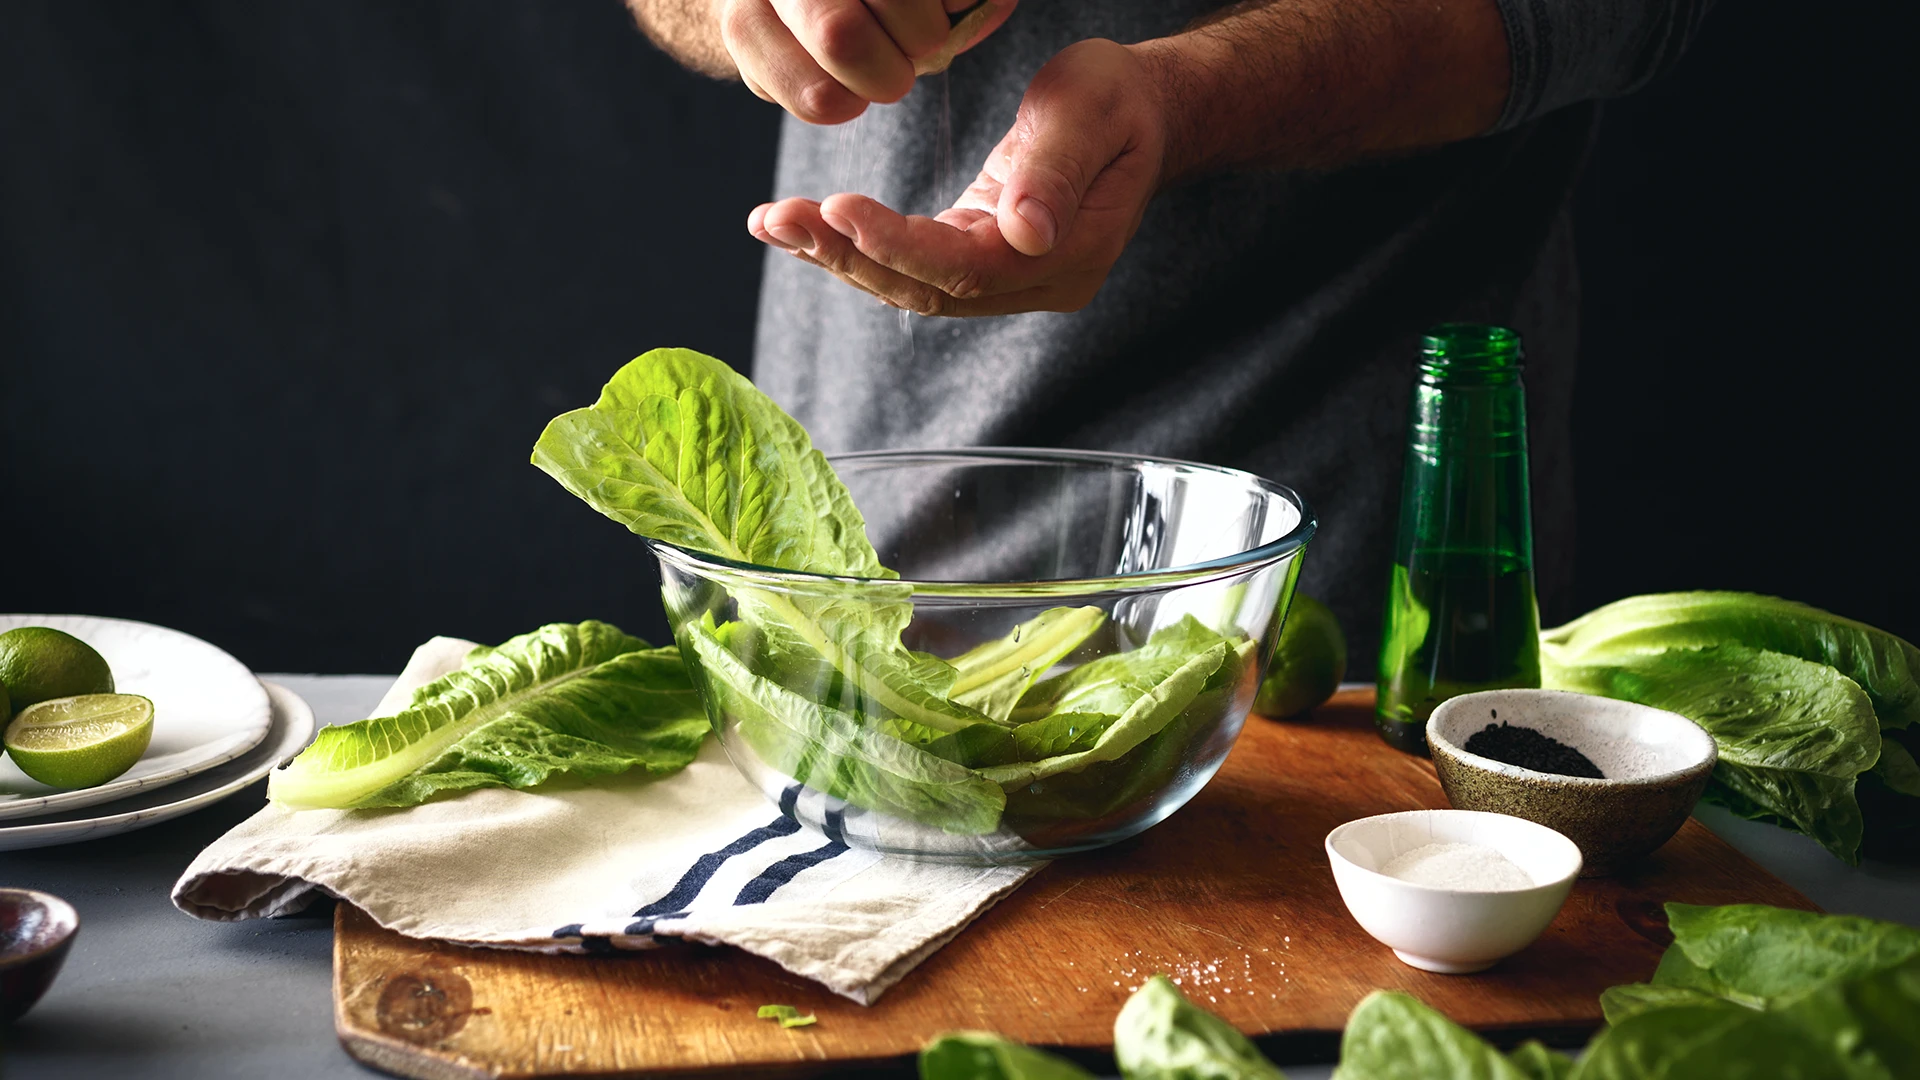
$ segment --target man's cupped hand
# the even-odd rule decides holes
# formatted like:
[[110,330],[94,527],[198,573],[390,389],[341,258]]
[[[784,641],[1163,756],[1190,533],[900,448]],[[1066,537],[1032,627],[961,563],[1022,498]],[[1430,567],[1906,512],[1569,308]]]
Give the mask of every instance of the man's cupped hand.
[[1168,138],[1166,113],[1153,74],[1134,49],[1099,39],[1079,42],[1057,54],[1033,79],[1011,129],[994,148],[978,175],[952,207],[933,217],[903,215],[859,194],[837,194],[820,201],[793,197],[754,208],[747,228],[758,239],[791,252],[891,305],[927,315],[976,316],[1035,311],[1075,311],[1091,301],[1134,232],[1162,178]]

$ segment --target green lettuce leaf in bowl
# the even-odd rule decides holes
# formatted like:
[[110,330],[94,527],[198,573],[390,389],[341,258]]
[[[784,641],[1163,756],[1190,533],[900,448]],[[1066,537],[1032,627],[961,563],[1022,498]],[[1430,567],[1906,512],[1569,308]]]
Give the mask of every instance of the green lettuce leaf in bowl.
[[492,648],[475,649],[460,668],[417,690],[406,708],[395,714],[322,729],[312,744],[284,768],[270,774],[269,798],[293,809],[413,806],[439,795],[482,787],[529,788],[561,775],[590,779],[639,769],[661,776],[690,764],[710,726],[676,648],[654,648],[606,623],[588,621],[577,624],[551,624]]

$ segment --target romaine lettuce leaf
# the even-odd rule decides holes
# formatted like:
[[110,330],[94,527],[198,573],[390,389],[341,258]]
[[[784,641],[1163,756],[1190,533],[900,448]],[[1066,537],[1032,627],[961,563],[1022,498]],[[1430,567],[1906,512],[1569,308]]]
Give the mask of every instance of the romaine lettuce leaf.
[[1452,1080],[1530,1080],[1531,1075],[1474,1034],[1406,993],[1375,991],[1362,1001],[1350,1015],[1342,1038],[1340,1062],[1334,1074],[1335,1080],[1429,1080],[1443,1076]]
[[1186,999],[1165,975],[1154,975],[1129,997],[1114,1023],[1114,1053],[1123,1076],[1130,1080],[1284,1080],[1284,1074],[1268,1060],[1237,1029]]
[[1667,903],[1666,910],[1675,939],[1652,980],[1654,986],[1692,989],[1756,1008],[1771,1008],[1835,979],[1849,979],[1890,968],[1920,954],[1920,929],[1858,916],[1832,915],[1753,904],[1710,906]]
[[994,831],[1006,802],[1003,790],[976,772],[863,723],[858,716],[824,705],[758,675],[728,649],[723,630],[708,622],[687,628],[683,644],[699,664],[712,709],[732,720],[740,737],[748,741],[765,764],[806,785],[860,807],[927,824],[955,834],[978,835]]
[[536,444],[532,461],[573,493],[635,533],[737,561],[814,573],[879,578],[896,576],[882,565],[865,535],[865,520],[803,428],[742,376],[714,358],[686,349],[654,349],[620,368],[593,406],[564,413],[549,423]]
[[1704,1004],[1726,1000],[1714,994],[1685,987],[1637,983],[1612,986],[1603,991],[1600,1000],[1604,1017],[1609,1024],[1617,1024],[1631,1016],[1648,1011],[1679,1006]]
[[[1188,658],[1154,685],[1142,689],[1088,749],[1035,760],[981,769],[981,775],[1006,788],[1024,787],[1039,779],[1120,758],[1162,730],[1192,704],[1212,675],[1231,652],[1224,640]],[[1131,653],[1108,657],[1094,663],[1136,655]]]
[[1072,712],[1123,715],[1140,696],[1152,690],[1194,657],[1219,644],[1233,642],[1190,615],[1153,633],[1138,649],[1106,655],[1036,684],[1020,698],[1009,718],[1022,725],[1052,714]]
[[[818,574],[880,579],[898,576],[879,563],[852,498],[802,427],[742,376],[712,357],[684,349],[657,349],[635,359],[617,371],[593,406],[565,413],[551,421],[536,443],[532,461],[589,504],[640,535],[738,562]],[[891,715],[951,733],[988,717],[929,688],[898,636],[913,614],[906,586],[891,592],[875,580],[851,585],[824,579],[808,587],[783,590],[740,587],[733,596],[744,620],[787,629],[843,675],[852,689]]]
[[1563,626],[1542,632],[1543,660],[1552,653],[1563,666],[1590,663],[1597,657],[1627,652],[1653,652],[1732,644],[1789,655],[1837,670],[1863,688],[1883,729],[1903,728],[1920,721],[1920,649],[1896,636],[1810,606],[1773,597],[1737,592],[1687,592],[1637,596],[1603,606]]
[[1221,720],[1243,694],[1252,694],[1249,672],[1256,647],[1252,640],[1241,639],[1226,654],[1189,703],[1167,722],[1129,752],[1110,761],[1087,763],[1085,758],[1070,771],[1053,771],[1039,782],[1008,788],[1007,825],[1037,843],[1045,842],[1056,828],[1065,827],[1070,832],[1151,798],[1187,770],[1198,741],[1217,731]]
[[1054,665],[1080,645],[1105,622],[1105,614],[1098,607],[1052,608],[1016,627],[1006,637],[985,643],[951,660],[957,678],[952,690],[953,698],[1004,722],[1018,700]]
[[1881,754],[1872,771],[1893,791],[1906,796],[1920,797],[1920,765],[1909,750],[1893,736],[1886,735],[1883,731]]
[[961,1031],[940,1034],[922,1050],[919,1059],[919,1074],[922,1080],[1093,1080],[1093,1075],[1065,1060],[987,1032]]
[[1062,712],[1012,728],[1011,736],[1016,748],[1017,760],[1032,761],[1091,749],[1103,734],[1118,718],[1114,715],[1102,713]]
[[1870,700],[1857,684],[1830,666],[1731,643],[1697,648],[1674,648],[1659,652],[1590,654],[1579,665],[1565,662],[1565,653],[1542,650],[1542,685],[1633,701],[1679,713],[1701,725],[1716,741],[1720,758],[1714,774],[1717,794],[1746,815],[1767,814],[1810,836],[1847,861],[1856,862],[1864,826],[1854,790],[1857,777],[1879,759],[1882,740]]
[[1518,1047],[1508,1056],[1510,1063],[1531,1080],[1567,1080],[1574,1072],[1576,1065],[1574,1059],[1537,1041],[1529,1040]]
[[1861,1080],[1895,1080],[1920,1073],[1920,966],[1920,958],[1911,958],[1897,965],[1854,978],[1833,978],[1777,1007],[1762,1011],[1717,998],[1638,1011],[1612,1024],[1591,1043],[1573,1074],[1576,1080],[1635,1080],[1648,1077],[1716,1076],[1857,1078]]
[[653,648],[607,624],[589,621],[574,625],[555,623],[492,648],[474,649],[461,668],[417,690],[407,708],[393,715],[325,728],[293,762],[270,775],[269,797],[291,808],[412,806],[440,794],[480,787],[531,787],[558,775],[607,776],[638,768],[657,775],[676,771],[692,761],[709,726],[696,691],[688,679],[676,648]]

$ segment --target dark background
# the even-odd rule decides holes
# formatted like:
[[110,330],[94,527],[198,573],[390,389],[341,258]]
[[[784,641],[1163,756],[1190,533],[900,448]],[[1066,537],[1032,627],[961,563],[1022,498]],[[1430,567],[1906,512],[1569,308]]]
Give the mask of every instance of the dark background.
[[[545,621],[600,617],[660,637],[656,577],[643,547],[525,463],[545,419],[592,399],[611,370],[648,346],[679,343],[741,362],[749,356],[760,251],[742,221],[769,188],[778,114],[739,89],[683,74],[636,33],[616,0],[272,3],[21,1],[0,6],[0,611],[105,613],[173,625],[221,644],[258,670],[390,671],[435,632],[496,641]],[[1577,420],[1579,608],[1640,591],[1716,587],[1785,594],[1920,639],[1906,528],[1916,377],[1893,333],[1912,279],[1881,252],[1904,250],[1906,195],[1879,144],[1911,137],[1896,107],[1894,35],[1846,29],[1784,4],[1722,4],[1675,75],[1609,110],[1576,206],[1587,298]]]

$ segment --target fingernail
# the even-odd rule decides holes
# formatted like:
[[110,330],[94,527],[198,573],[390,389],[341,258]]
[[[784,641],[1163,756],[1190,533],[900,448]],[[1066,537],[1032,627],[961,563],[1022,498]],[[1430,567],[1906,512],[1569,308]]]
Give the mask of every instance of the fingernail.
[[840,214],[834,212],[823,210],[821,215],[823,220],[838,233],[858,244],[860,239],[858,231],[851,220]]
[[1051,248],[1055,242],[1057,227],[1053,214],[1046,206],[1033,197],[1027,197],[1020,200],[1015,207],[1016,214],[1026,222],[1039,236],[1046,247]]
[[783,245],[791,249],[812,251],[816,244],[811,234],[803,227],[790,223],[781,223],[767,227],[767,232]]

